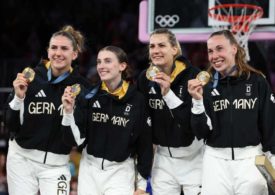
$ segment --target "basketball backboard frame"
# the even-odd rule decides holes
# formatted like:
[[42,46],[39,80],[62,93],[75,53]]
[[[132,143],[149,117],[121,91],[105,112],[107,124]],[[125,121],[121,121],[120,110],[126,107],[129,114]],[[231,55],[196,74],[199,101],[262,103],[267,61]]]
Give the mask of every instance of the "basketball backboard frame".
[[[152,25],[152,21],[154,21],[154,4],[155,0],[150,0],[146,1],[142,1],[140,4],[139,27],[139,41],[146,43],[149,41],[149,37],[150,33],[154,30],[154,26]],[[206,41],[210,34],[215,30],[211,27],[211,22],[207,26],[199,28],[190,28],[184,29],[170,28],[171,31],[175,33],[179,41],[184,42],[202,42]],[[267,24],[267,26],[258,26],[252,34],[250,35],[249,40],[255,41],[256,40],[275,40],[275,16],[273,12],[275,11],[275,0],[267,0],[271,2],[270,6],[274,8],[273,11],[271,7],[270,12],[273,19],[263,20],[259,22],[262,24]],[[215,0],[209,0],[208,5],[209,6],[215,5]]]

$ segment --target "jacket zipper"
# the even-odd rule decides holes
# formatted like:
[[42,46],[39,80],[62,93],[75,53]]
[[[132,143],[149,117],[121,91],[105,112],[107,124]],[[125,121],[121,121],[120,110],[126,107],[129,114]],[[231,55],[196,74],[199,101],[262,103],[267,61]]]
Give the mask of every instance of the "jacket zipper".
[[232,87],[229,82],[230,77],[228,77],[227,80],[227,85],[230,90],[229,89],[230,93],[230,119],[231,135],[231,154],[232,152],[231,156],[232,160],[235,160],[235,156],[233,144],[234,131],[232,123],[233,123],[232,109],[233,103],[232,99],[233,99],[232,95],[233,91],[232,93]]

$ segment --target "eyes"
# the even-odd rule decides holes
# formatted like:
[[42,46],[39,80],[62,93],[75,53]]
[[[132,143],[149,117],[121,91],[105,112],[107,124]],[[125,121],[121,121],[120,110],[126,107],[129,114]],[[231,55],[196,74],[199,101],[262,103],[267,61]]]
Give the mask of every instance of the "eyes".
[[208,49],[208,54],[211,54],[215,51],[220,52],[224,50],[224,47],[220,45],[217,45],[219,46],[215,46],[217,47],[213,49]]
[[52,45],[51,44],[50,49],[55,51],[56,50],[60,48],[62,51],[67,51],[71,49],[72,48],[70,48],[67,46],[62,46]]
[[157,47],[162,48],[166,47],[166,44],[162,43],[158,43],[160,44],[150,44],[149,47],[151,49],[153,49]]
[[101,64],[102,63],[109,64],[107,63],[112,63],[112,59],[110,58],[106,58],[102,60],[101,59],[97,59],[97,65]]

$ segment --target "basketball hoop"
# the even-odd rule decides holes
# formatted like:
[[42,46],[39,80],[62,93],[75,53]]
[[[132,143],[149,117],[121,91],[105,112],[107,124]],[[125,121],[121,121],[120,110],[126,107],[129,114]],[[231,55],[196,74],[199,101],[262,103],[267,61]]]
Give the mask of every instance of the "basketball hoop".
[[263,9],[260,7],[255,5],[245,4],[221,4],[208,9],[208,13],[209,17],[215,20],[222,22],[223,23],[218,23],[212,27],[217,30],[229,29],[235,36],[241,46],[245,49],[246,53],[247,60],[249,60],[250,59],[248,49],[248,40],[249,36],[252,32],[256,26],[253,22],[262,17],[263,13]]

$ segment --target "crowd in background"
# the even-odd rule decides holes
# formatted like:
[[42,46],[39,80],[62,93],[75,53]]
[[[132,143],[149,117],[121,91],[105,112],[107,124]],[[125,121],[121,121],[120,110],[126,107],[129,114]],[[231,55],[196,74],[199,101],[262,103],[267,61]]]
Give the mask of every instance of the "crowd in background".
[[[130,64],[134,70],[132,76],[136,79],[139,72],[148,66],[148,50],[147,46],[138,40],[138,13],[140,0],[85,0],[35,1],[26,0],[24,1],[16,0],[0,1],[0,20],[2,28],[0,35],[0,87],[11,87],[16,74],[21,71],[25,66],[35,66],[41,58],[47,58],[46,47],[51,34],[65,24],[70,24],[81,30],[85,35],[87,39],[86,50],[76,63],[82,75],[86,76],[91,82],[95,82],[96,78],[96,55],[99,49],[107,45],[115,45],[124,49],[128,53]],[[275,91],[275,41],[249,42],[251,61],[252,66],[257,64],[256,68],[262,70],[267,76]],[[6,97],[8,93],[0,92],[0,191],[0,195],[7,195],[6,172],[5,167],[8,133],[3,124],[3,110]],[[182,43],[183,54],[188,57],[195,66],[204,69],[208,66],[207,57],[206,43]],[[71,195],[76,195],[77,174],[78,170],[79,154],[76,149],[71,152],[71,171],[73,178],[71,182]]]

